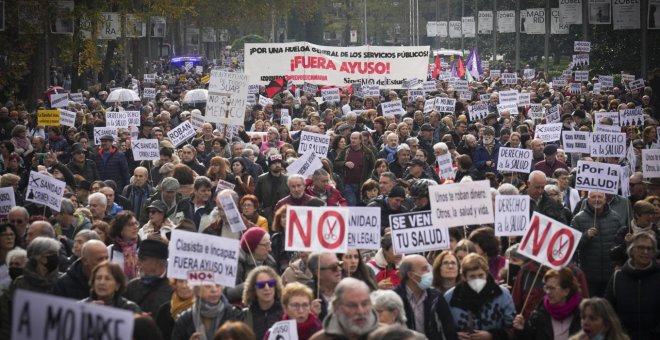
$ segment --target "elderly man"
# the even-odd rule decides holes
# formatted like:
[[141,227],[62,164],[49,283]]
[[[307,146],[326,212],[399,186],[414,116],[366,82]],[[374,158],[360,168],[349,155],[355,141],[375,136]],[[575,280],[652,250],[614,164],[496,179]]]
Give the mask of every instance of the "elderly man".
[[107,199],[106,214],[109,218],[113,218],[115,216],[120,212],[124,210],[124,208],[114,201],[116,197],[115,194],[115,190],[109,186],[105,186],[98,191],[105,195]]
[[344,189],[342,193],[346,200],[349,206],[355,206],[360,200],[360,185],[371,176],[375,163],[375,157],[371,151],[363,146],[361,133],[357,132],[353,132],[350,136],[350,145],[339,153],[334,162],[335,168],[337,171],[344,174]]
[[551,177],[554,173],[554,171],[561,168],[562,169],[569,170],[567,165],[563,162],[557,159],[558,148],[555,144],[551,144],[544,147],[543,152],[545,159],[539,162],[535,165],[534,169],[544,172],[547,177]]
[[536,170],[531,172],[528,179],[527,189],[527,193],[530,197],[530,216],[535,211],[545,215],[563,223],[567,225],[570,221],[566,220],[566,216],[563,212],[563,208],[562,203],[549,197],[545,192],[544,188],[547,181],[546,175],[540,171]]
[[638,201],[643,200],[647,195],[648,191],[647,190],[648,183],[644,183],[642,172],[636,172],[630,176],[629,182],[630,190],[630,195],[629,197],[630,203],[634,205]]
[[109,221],[111,218],[106,215],[106,210],[108,203],[107,196],[100,192],[92,193],[88,198],[89,205],[88,207],[92,215],[93,222],[100,221]]
[[432,287],[433,277],[431,266],[423,256],[419,255],[410,255],[404,258],[399,269],[399,276],[402,282],[393,290],[400,296],[404,303],[405,314],[408,328],[425,334],[430,339],[456,339],[456,332],[452,316],[447,303],[440,292]]
[[11,207],[7,216],[8,221],[14,225],[16,229],[16,245],[24,249],[26,248],[26,235],[30,216],[28,212],[24,207],[21,206]]
[[129,182],[129,171],[126,157],[123,152],[119,150],[113,145],[114,137],[109,135],[101,136],[101,146],[99,150],[98,160],[96,162],[98,168],[99,180],[114,180],[119,190],[122,190]]
[[531,142],[531,147],[533,154],[533,164],[534,166],[538,163],[544,160],[544,144],[542,140],[538,138],[534,138]]
[[[166,204],[167,210],[165,214],[165,219],[171,219],[175,216],[178,203],[184,198],[178,191],[180,186],[178,180],[172,177],[167,177],[162,181],[158,187],[158,191],[152,195],[146,205],[149,206],[153,202],[159,200]],[[140,218],[140,224],[143,225],[149,220],[148,214],[142,214]]]
[[607,203],[605,194],[591,191],[588,195],[586,203],[573,219],[570,226],[583,233],[578,248],[580,264],[581,269],[583,270],[588,278],[589,293],[593,296],[604,296],[606,285],[615,268],[615,262],[608,256],[602,254],[609,254],[609,250],[616,245],[616,234],[618,229],[625,225],[621,218],[621,216],[611,209]]
[[282,159],[281,155],[274,154],[268,157],[268,172],[261,175],[257,178],[255,186],[255,195],[259,200],[261,209],[260,214],[268,219],[269,223],[272,221],[275,205],[283,198],[289,194],[289,189],[287,185],[287,176],[283,174]]
[[26,244],[29,245],[34,239],[38,237],[42,237],[55,238],[55,232],[52,226],[49,222],[45,221],[35,221],[28,227],[26,240]]
[[334,290],[334,298],[332,302],[332,312],[324,320],[323,325],[323,329],[310,338],[312,340],[335,339],[363,339],[367,338],[369,334],[378,328],[378,319],[377,314],[371,303],[369,288],[364,282],[351,277],[341,280]]
[[389,168],[391,172],[395,174],[397,178],[403,178],[409,162],[411,158],[411,152],[410,147],[406,144],[402,144],[397,147],[396,158],[389,163]]
[[77,233],[82,230],[91,229],[91,223],[84,215],[80,214],[74,215],[75,208],[71,200],[62,198],[60,210],[59,212],[54,211],[52,217],[56,222],[54,226],[55,232],[58,239],[66,244],[66,249],[68,256],[71,253],[73,245],[73,241]]
[[144,209],[149,198],[155,191],[151,185],[147,183],[148,177],[148,172],[147,168],[141,167],[137,167],[134,171],[132,184],[125,187],[122,194],[128,200],[129,206],[124,208],[133,211],[133,212],[138,220],[143,220],[144,215],[148,215]]
[[345,199],[337,189],[329,184],[330,174],[323,169],[318,169],[313,172],[312,181],[307,181],[308,183],[305,189],[305,193],[311,196],[321,199],[328,206],[346,206],[347,204]]
[[392,188],[396,185],[397,181],[396,175],[391,172],[385,172],[380,175],[378,183],[379,187],[380,194],[383,196],[387,196],[390,192]]
[[158,318],[157,313],[161,305],[170,300],[172,295],[172,289],[166,276],[168,253],[168,246],[162,241],[150,239],[143,240],[138,250],[138,259],[137,264],[140,269],[140,276],[130,281],[124,294],[124,297],[137,303],[144,312],[149,313],[154,319]]
[[67,272],[58,279],[53,289],[53,294],[59,296],[80,300],[87,298],[90,293],[89,283],[90,279],[89,275],[94,267],[98,264],[108,259],[108,254],[106,246],[102,241],[96,240],[89,240],[83,244],[81,252],[81,257],[74,262],[68,269]]
[[295,174],[287,177],[287,184],[290,194],[278,201],[275,207],[275,211],[284,205],[297,206],[303,206],[314,197],[305,193],[305,178],[301,175]]

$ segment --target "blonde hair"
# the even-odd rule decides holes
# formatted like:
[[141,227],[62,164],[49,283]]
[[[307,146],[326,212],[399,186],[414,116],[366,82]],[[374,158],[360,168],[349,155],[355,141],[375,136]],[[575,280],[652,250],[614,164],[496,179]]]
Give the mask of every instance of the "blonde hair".
[[484,257],[478,254],[474,253],[469,253],[471,254],[466,255],[461,262],[461,275],[466,276],[469,271],[481,269],[485,271],[483,272],[489,273],[488,263]]
[[297,296],[303,296],[308,298],[310,302],[313,300],[313,291],[307,286],[301,283],[297,282],[293,282],[287,284],[282,291],[282,295],[281,297],[282,303],[286,305],[292,297]]

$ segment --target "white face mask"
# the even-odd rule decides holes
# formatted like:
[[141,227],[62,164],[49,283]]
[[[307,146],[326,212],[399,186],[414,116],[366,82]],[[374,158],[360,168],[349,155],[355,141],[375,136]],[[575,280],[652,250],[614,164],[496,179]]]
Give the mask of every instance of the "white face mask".
[[477,293],[479,293],[482,291],[486,284],[487,280],[485,279],[484,279],[479,278],[475,279],[468,281],[468,285],[469,285],[471,289]]

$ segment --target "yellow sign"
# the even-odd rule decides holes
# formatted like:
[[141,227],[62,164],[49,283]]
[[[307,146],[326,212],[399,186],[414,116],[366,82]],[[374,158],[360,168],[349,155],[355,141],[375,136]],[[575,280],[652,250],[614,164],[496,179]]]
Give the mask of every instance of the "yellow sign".
[[204,84],[208,84],[210,80],[210,75],[206,75],[201,78],[201,82]]
[[38,115],[38,125],[41,126],[60,126],[60,111],[58,110],[39,110],[37,111]]

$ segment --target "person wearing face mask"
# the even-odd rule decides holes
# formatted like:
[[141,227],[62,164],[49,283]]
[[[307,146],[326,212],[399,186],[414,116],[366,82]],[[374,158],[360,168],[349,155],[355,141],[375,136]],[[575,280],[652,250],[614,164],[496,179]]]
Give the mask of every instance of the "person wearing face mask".
[[27,262],[27,252],[23,249],[17,247],[7,253],[6,259],[7,269],[7,273],[8,277],[4,280],[0,281],[0,296],[6,293],[6,289],[8,289],[12,282],[22,275]]
[[497,166],[500,146],[499,142],[495,140],[495,130],[491,127],[487,126],[484,129],[482,142],[477,146],[473,154],[473,162],[476,169],[483,175],[488,172],[497,174]]
[[433,279],[433,275],[431,267],[426,258],[420,255],[409,255],[404,258],[399,269],[399,276],[402,282],[393,290],[403,299],[407,327],[418,332],[423,333],[430,339],[457,339],[456,334],[455,324],[446,301],[440,297],[443,295],[437,290],[432,287]]
[[488,273],[489,268],[486,259],[476,253],[470,253],[461,261],[461,273],[463,280],[445,294],[444,297],[448,304],[455,323],[455,327],[458,331],[458,339],[465,340],[508,339],[512,329],[512,325],[515,315],[515,307],[510,294],[507,289],[499,286]]
[[167,267],[168,249],[167,244],[160,240],[152,239],[144,239],[141,244],[138,251],[138,260],[137,265],[139,269],[139,276],[128,283],[124,297],[138,304],[143,311],[149,313],[155,318],[161,305],[170,300],[173,290],[165,274]]

